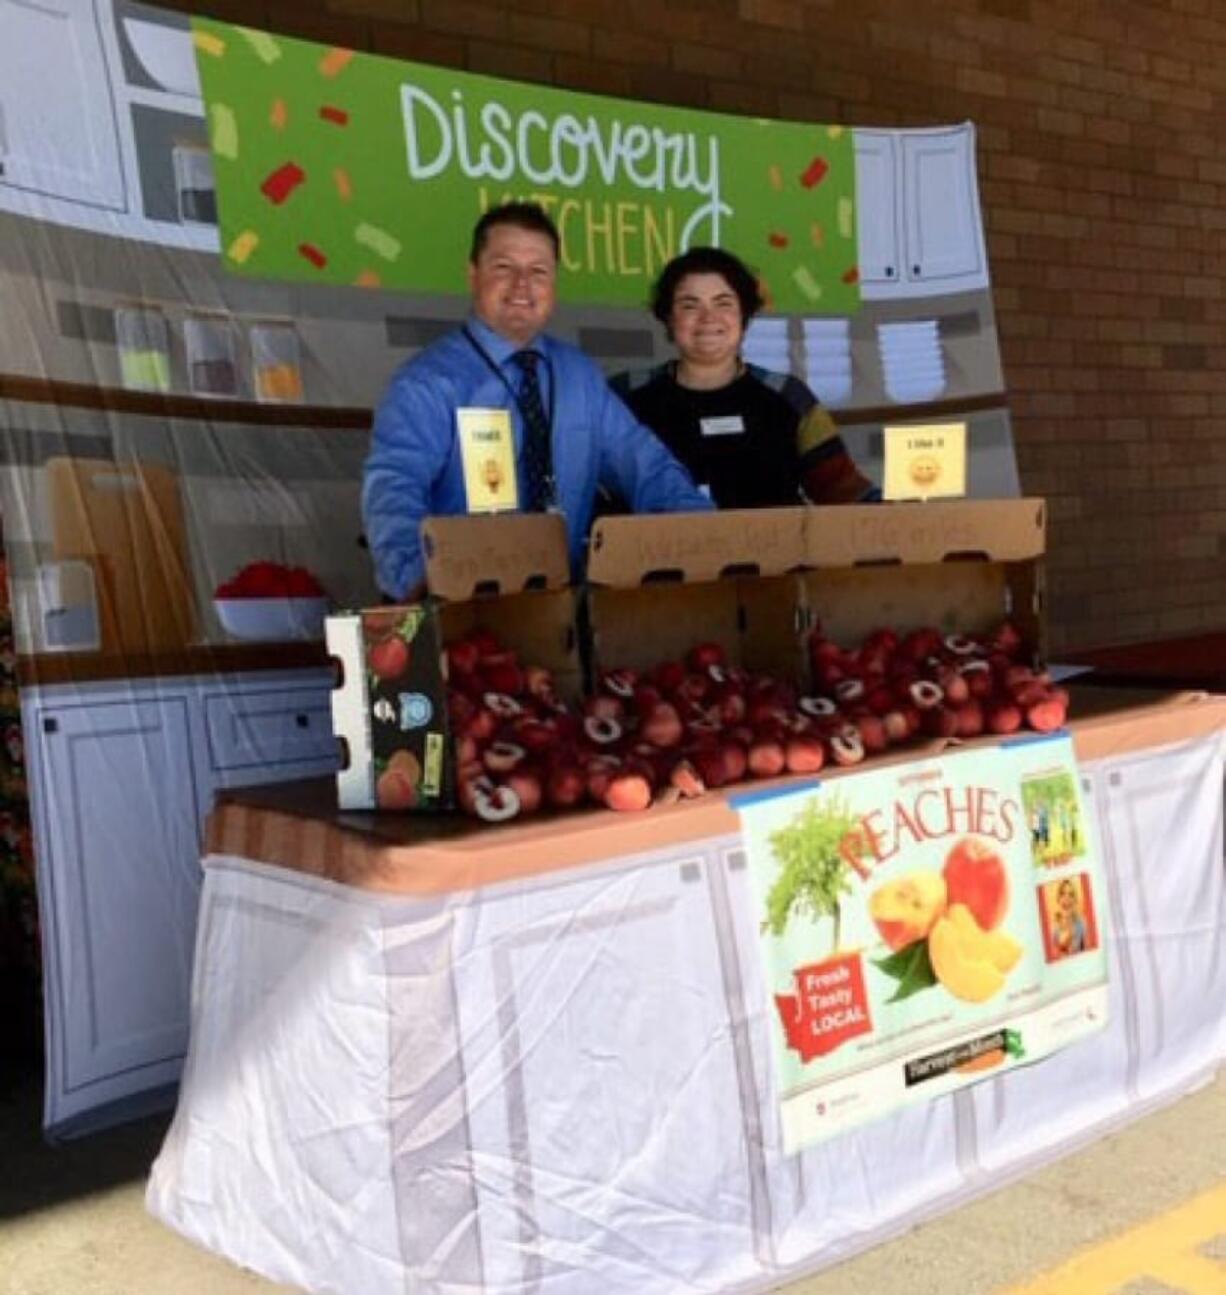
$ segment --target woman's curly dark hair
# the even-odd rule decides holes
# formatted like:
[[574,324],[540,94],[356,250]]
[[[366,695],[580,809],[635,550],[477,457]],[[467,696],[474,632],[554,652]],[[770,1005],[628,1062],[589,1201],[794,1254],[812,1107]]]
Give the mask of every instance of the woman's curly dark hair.
[[756,276],[738,257],[720,248],[712,247],[695,247],[673,258],[662,270],[652,289],[650,308],[653,315],[667,327],[678,285],[687,275],[714,273],[724,278],[736,295],[741,307],[742,325],[746,325],[765,304]]

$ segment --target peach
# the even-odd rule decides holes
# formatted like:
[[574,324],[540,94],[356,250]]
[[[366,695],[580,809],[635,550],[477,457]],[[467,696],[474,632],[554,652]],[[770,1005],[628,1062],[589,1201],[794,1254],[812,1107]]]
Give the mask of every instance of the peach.
[[683,734],[683,724],[677,709],[667,702],[661,702],[642,720],[641,731],[644,738],[655,746],[664,748],[676,746],[681,741]]
[[994,848],[980,837],[968,836],[957,842],[948,853],[943,870],[950,905],[964,904],[982,930],[992,930],[999,926],[1005,915],[1009,902],[1009,879],[1003,860]]
[[936,922],[929,937],[928,948],[933,970],[941,984],[956,998],[969,1002],[985,1002],[1003,989],[1007,974],[1021,957],[1021,946],[1009,936],[1000,932],[984,932],[966,905],[954,904],[948,914]]
[[612,810],[633,812],[645,810],[652,802],[652,788],[648,779],[635,773],[618,773],[613,776],[609,782],[603,796],[604,803]]
[[1007,975],[1021,959],[1024,947],[1004,930],[986,931],[982,930],[967,907],[962,904],[955,904],[948,911],[947,917],[960,929],[963,944],[980,956],[985,957],[1001,972]]
[[408,773],[401,767],[388,767],[378,778],[376,788],[376,800],[379,808],[397,811],[410,810],[416,804],[416,787]]
[[891,950],[898,950],[928,936],[934,925],[946,910],[947,890],[944,878],[934,871],[918,871],[903,875],[878,887],[869,897],[869,912],[880,934]]

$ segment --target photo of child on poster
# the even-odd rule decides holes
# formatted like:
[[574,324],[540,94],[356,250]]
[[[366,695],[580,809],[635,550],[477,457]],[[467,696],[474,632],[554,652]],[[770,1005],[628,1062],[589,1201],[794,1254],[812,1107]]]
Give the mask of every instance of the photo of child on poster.
[[1049,882],[1038,888],[1046,961],[1050,963],[1096,949],[1100,946],[1089,877],[1080,873],[1071,877]]
[[1029,835],[1032,860],[1035,868],[1052,868],[1083,858],[1086,852],[1086,836],[1079,796],[1072,776],[1066,770],[1026,780],[1022,787],[1023,803]]

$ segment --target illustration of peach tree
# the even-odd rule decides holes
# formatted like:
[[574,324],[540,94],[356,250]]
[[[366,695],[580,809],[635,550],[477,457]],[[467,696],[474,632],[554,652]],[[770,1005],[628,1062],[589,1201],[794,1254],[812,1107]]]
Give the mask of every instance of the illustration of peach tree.
[[794,915],[816,922],[827,917],[833,920],[832,956],[840,950],[842,921],[842,898],[852,893],[849,859],[861,857],[868,852],[855,815],[841,799],[823,803],[812,798],[789,825],[770,834],[772,853],[782,867],[767,896],[763,929],[780,938]]

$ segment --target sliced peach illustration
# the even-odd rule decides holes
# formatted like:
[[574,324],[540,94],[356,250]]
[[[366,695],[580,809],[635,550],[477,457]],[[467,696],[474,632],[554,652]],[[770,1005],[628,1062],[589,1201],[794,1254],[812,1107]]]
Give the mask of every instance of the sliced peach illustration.
[[976,951],[976,956],[986,957],[1001,973],[1007,975],[1022,957],[1023,948],[1019,942],[1002,930],[985,931],[979,926],[969,908],[962,904],[953,904],[947,915],[960,930],[965,946]]
[[[1005,984],[1006,974],[994,961],[986,941],[987,934],[976,923],[972,914],[962,905],[955,905],[950,915],[939,918],[929,935],[928,948],[933,970],[941,984],[956,998],[969,1002],[984,1002],[999,992]],[[955,909],[963,909],[963,916],[955,915]]]
[[879,932],[891,950],[897,950],[928,936],[937,920],[945,911],[947,895],[946,883],[941,874],[931,871],[918,871],[901,876],[878,887],[870,896],[869,905],[870,914]]

